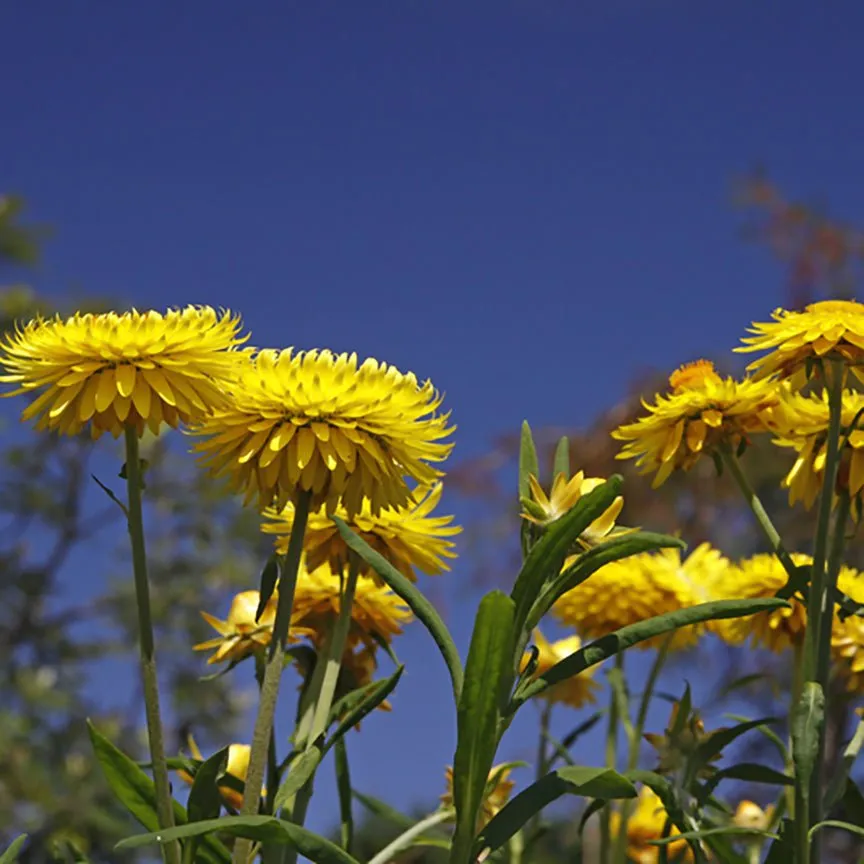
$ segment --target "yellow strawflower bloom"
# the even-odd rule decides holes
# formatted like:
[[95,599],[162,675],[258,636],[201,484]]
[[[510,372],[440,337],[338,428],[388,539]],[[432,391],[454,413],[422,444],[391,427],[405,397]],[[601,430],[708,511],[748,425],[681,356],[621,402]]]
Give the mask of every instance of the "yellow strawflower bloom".
[[[499,765],[493,767],[488,774],[487,782],[497,779],[494,786],[482,803],[478,817],[476,831],[479,832],[506,804],[515,785],[509,778],[512,769]],[[446,790],[440,799],[443,808],[451,808],[453,804],[453,767],[448,765],[445,771],[446,785]]]
[[681,367],[672,374],[669,380],[671,391],[666,395],[657,395],[653,405],[642,402],[648,414],[632,423],[623,425],[612,433],[613,438],[626,442],[617,458],[622,459],[635,458],[641,474],[655,473],[651,487],[658,488],[678,467],[688,471],[704,454],[711,454],[721,443],[735,448],[752,433],[764,430],[763,412],[778,402],[779,391],[775,382],[721,378],[710,361],[699,360]]
[[[245,784],[249,764],[251,749],[249,745],[241,744],[231,744],[228,749],[225,773]],[[229,807],[239,811],[242,806],[242,793],[228,785],[223,783],[217,785],[224,803]],[[189,741],[190,751],[195,759],[203,761],[202,755],[191,735]],[[194,777],[181,768],[177,773],[182,780],[191,785]],[[262,786],[261,796],[266,797],[266,788]]]
[[50,429],[66,435],[76,435],[89,425],[93,439],[108,431],[116,438],[130,425],[141,435],[146,427],[156,434],[164,422],[171,426],[199,421],[225,403],[223,387],[243,353],[235,350],[246,338],[239,335],[241,320],[227,311],[217,314],[211,307],[189,307],[179,310],[92,314],[76,314],[70,318],[35,319],[0,340],[0,361],[7,371],[0,381],[19,385],[17,390],[2,395],[39,394],[22,413],[22,420],[36,419],[36,429]]
[[444,461],[454,445],[442,442],[453,430],[447,426],[449,414],[437,413],[443,399],[428,381],[420,385],[412,373],[405,374],[371,358],[359,365],[356,353],[336,355],[328,351],[263,350],[240,365],[231,392],[231,405],[203,421],[194,431],[204,437],[195,447],[215,475],[226,476],[235,491],[245,491],[247,502],[257,498],[259,507],[282,509],[301,492],[311,493],[311,511],[325,507],[332,513],[340,503],[350,515],[362,512],[365,499],[372,514],[388,506],[407,506],[411,496],[405,477],[428,486],[442,474],[428,463]]
[[745,345],[734,349],[739,352],[768,351],[766,355],[751,363],[748,368],[759,378],[777,374],[781,377],[791,379],[793,386],[800,387],[805,383],[807,361],[836,358],[842,360],[860,380],[864,380],[860,366],[864,359],[864,305],[853,300],[830,300],[810,304],[802,311],[775,310],[770,322],[753,324],[749,331],[753,336],[742,339]]
[[[667,813],[659,797],[647,786],[643,786],[638,797],[636,807],[630,815],[625,828],[628,842],[627,849],[628,859],[636,864],[658,864],[660,853],[660,846],[650,845],[649,841],[661,839],[665,836],[675,836],[681,833],[673,824],[667,835],[665,831]],[[690,862],[694,860],[692,851],[686,841],[674,841],[666,846],[669,862]],[[616,838],[621,828],[621,815],[616,809],[610,813],[610,827],[612,835]]]
[[[835,665],[835,671],[844,678],[848,692],[860,694],[864,689],[864,618],[857,615],[851,615],[842,621],[835,610],[831,640],[832,655]],[[864,603],[864,576],[850,568],[844,568],[838,579],[838,588],[857,603]]]
[[[415,568],[430,575],[435,575],[451,568],[445,559],[455,558],[455,545],[449,538],[461,533],[461,527],[452,525],[454,516],[431,516],[441,498],[442,483],[436,483],[431,488],[414,490],[407,506],[382,508],[377,514],[373,514],[368,499],[363,499],[361,511],[352,517],[341,505],[334,512],[407,578],[416,581]],[[327,512],[323,508],[309,516],[304,537],[304,549],[308,568],[314,570],[327,562],[336,573],[345,572],[348,564],[349,550]],[[290,501],[280,513],[271,507],[264,511],[264,517],[273,521],[262,524],[262,531],[278,535],[274,543],[278,552],[285,554],[294,520],[294,506]],[[364,564],[361,572],[376,579],[376,574]]]
[[[553,607],[553,613],[565,626],[573,628],[586,640],[598,639],[617,629],[661,614],[695,605],[707,600],[705,586],[729,565],[727,560],[707,543],[702,543],[682,562],[680,549],[661,549],[656,552],[640,554],[604,565],[584,582],[562,596]],[[682,649],[694,645],[703,629],[695,625],[675,631],[671,644],[672,649]],[[655,647],[668,637],[664,635],[639,643],[637,647],[645,649]],[[574,558],[565,562],[565,568],[574,562]]]
[[[406,604],[390,589],[365,576],[359,576],[351,612],[351,621],[347,644],[352,647],[360,643],[373,647],[377,638],[389,642],[402,632],[402,626],[412,620],[412,615]],[[318,646],[331,630],[340,612],[341,583],[344,578],[334,573],[327,564],[310,571],[301,565],[296,587],[292,615],[292,626],[309,633],[314,643]]]
[[[573,508],[581,498],[606,482],[603,478],[585,478],[581,471],[568,480],[562,472],[554,478],[549,496],[548,497],[535,476],[529,474],[529,483],[531,498],[522,500],[522,518],[544,528],[559,519]],[[622,496],[616,496],[609,508],[588,526],[579,539],[581,544],[586,548],[595,545],[611,535],[624,532],[628,529],[615,528],[615,523],[623,507],[624,501]]]
[[[581,674],[562,681],[542,693],[538,698],[554,703],[565,704],[577,709],[596,702],[596,692],[600,687],[593,679],[590,672],[586,671]],[[538,628],[533,631],[533,642],[538,650],[536,671],[532,674],[532,680],[542,675],[559,662],[582,648],[582,640],[576,635],[550,643]],[[526,651],[521,662],[521,669],[524,670],[529,660],[531,652]]]
[[[783,481],[783,486],[789,489],[790,505],[801,500],[808,509],[814,504],[822,486],[827,453],[827,440],[829,424],[829,410],[827,394],[804,396],[797,394],[788,396],[767,415],[767,423],[775,434],[774,443],[779,446],[793,449],[797,455],[796,461]],[[842,460],[837,482],[855,497],[864,486],[864,413],[841,450]],[[847,389],[843,394],[841,418],[841,445],[845,442],[846,436],[859,411],[864,411],[864,395]]]
[[[740,828],[751,828],[763,831],[768,831],[772,821],[775,809],[773,805],[769,805],[763,810],[757,803],[744,799],[739,802],[733,817],[733,824]],[[763,843],[763,838],[756,837],[752,842]]]

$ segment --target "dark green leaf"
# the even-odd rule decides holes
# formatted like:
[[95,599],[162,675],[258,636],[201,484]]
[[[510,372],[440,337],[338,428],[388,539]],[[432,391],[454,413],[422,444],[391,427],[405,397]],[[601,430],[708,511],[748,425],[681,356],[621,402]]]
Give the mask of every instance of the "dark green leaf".
[[157,843],[220,832],[234,836],[243,837],[269,844],[288,845],[314,864],[357,864],[356,860],[332,842],[292,823],[269,816],[226,816],[221,818],[177,827],[169,830],[134,836],[117,843],[116,849],[132,849]]
[[778,832],[779,838],[772,843],[770,847],[766,858],[764,864],[789,864],[795,860],[794,834],[795,832],[794,821],[785,817],[782,821]]
[[792,721],[791,735],[793,744],[792,751],[793,759],[804,796],[808,797],[809,782],[818,757],[820,732],[824,717],[824,695],[819,684],[815,682],[805,682],[799,703],[795,706]]
[[215,818],[219,815],[221,807],[221,798],[217,785],[218,777],[222,772],[227,760],[228,748],[225,747],[203,762],[195,773],[187,804],[187,818],[192,822]]
[[266,606],[273,594],[278,580],[279,572],[279,563],[281,556],[274,552],[269,558],[262,571],[260,579],[260,593],[259,602],[255,616],[255,621],[258,621]]
[[740,763],[715,772],[703,786],[702,793],[699,797],[702,802],[706,801],[708,796],[724,779],[730,779],[756,783],[784,786],[792,786],[795,779],[773,768],[756,763]]
[[526,701],[561,681],[568,679],[638,643],[681,627],[712,620],[740,617],[787,606],[787,602],[774,598],[758,598],[750,600],[728,600],[706,603],[664,614],[622,628],[589,644],[561,661],[529,684],[521,688],[513,698],[510,708],[511,713]]
[[744,722],[732,727],[718,730],[710,734],[700,742],[691,758],[688,768],[691,778],[696,776],[700,770],[704,767],[727,746],[743,734],[755,728],[777,722],[777,718],[767,717]]
[[603,809],[609,803],[604,799],[594,799],[586,806],[580,819],[577,831],[578,835],[581,835],[584,831],[585,827],[591,816]]
[[341,720],[324,748],[325,753],[343,736],[386,700],[396,687],[404,671],[404,666],[400,665],[389,677],[373,682],[348,694],[335,705],[331,715],[334,719],[343,713]]
[[568,436],[563,436],[558,440],[554,456],[553,463],[552,484],[559,475],[563,475],[566,480],[570,478],[570,444]]
[[582,795],[587,797],[607,799],[636,797],[636,791],[631,782],[610,768],[564,767],[548,774],[515,796],[481,831],[475,843],[474,857],[480,855],[484,857],[503,845],[528,821],[554,800],[566,794]]
[[678,740],[686,727],[692,711],[692,694],[689,682],[686,682],[684,694],[677,704],[677,709],[675,715],[674,723],[669,733],[669,737],[673,740]]
[[344,521],[334,516],[333,520],[343,540],[349,548],[371,567],[410,608],[419,621],[424,624],[441,652],[450,673],[454,697],[457,703],[461,692],[463,675],[462,663],[452,637],[435,609],[414,584],[389,563],[382,555],[374,550],[361,538],[352,531]]
[[824,808],[825,814],[829,814],[833,808],[845,795],[847,791],[847,780],[856,759],[864,742],[864,720],[858,722],[854,736],[844,751],[842,765],[834,773],[825,795]]
[[864,828],[864,797],[857,785],[851,778],[847,777],[846,782],[846,788],[843,796],[841,800],[842,808],[845,820]]
[[357,800],[374,816],[391,823],[404,830],[412,827],[416,824],[416,820],[404,814],[392,807],[388,804],[374,797],[353,790],[353,796]]
[[457,712],[457,744],[453,766],[453,798],[457,817],[451,864],[467,864],[480,806],[498,744],[501,711],[509,693],[515,671],[512,663],[513,647],[514,602],[500,591],[492,591],[482,599],[476,617],[466,664],[465,680]]
[[745,828],[734,826],[724,826],[704,830],[684,832],[659,839],[646,840],[649,845],[664,846],[683,840],[697,840],[713,836],[726,835],[739,835],[760,836],[778,840],[778,835],[757,829]]
[[21,834],[14,840],[0,856],[0,864],[16,864],[19,853],[28,838],[28,834]]
[[350,772],[346,744],[344,738],[340,738],[336,743],[334,751],[337,792],[338,796],[340,813],[340,835],[342,848],[351,855],[352,850],[354,831]]
[[322,758],[322,752],[318,746],[305,750],[290,767],[288,774],[281,783],[274,799],[274,811],[280,810],[285,804],[291,800],[314,774]]
[[592,729],[602,718],[606,714],[606,710],[604,709],[594,713],[564,737],[561,742],[564,747],[569,750],[578,739]]
[[518,495],[520,499],[531,497],[529,476],[532,475],[539,480],[539,470],[537,454],[531,430],[527,421],[523,421],[521,429],[518,474]]
[[[768,727],[761,726],[757,728],[758,733],[765,737],[776,747],[781,758],[785,764],[788,761],[789,755],[786,743],[780,737],[778,734]],[[749,722],[751,718],[741,715],[728,713],[723,716],[738,722]]]

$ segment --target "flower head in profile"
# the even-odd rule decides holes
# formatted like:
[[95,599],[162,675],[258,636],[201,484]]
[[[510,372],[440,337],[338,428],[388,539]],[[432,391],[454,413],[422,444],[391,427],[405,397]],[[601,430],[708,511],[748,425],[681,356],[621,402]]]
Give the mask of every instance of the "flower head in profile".
[[[585,478],[581,471],[568,480],[563,472],[555,476],[548,496],[534,475],[528,475],[531,498],[522,498],[522,518],[541,527],[547,527],[559,519],[573,508],[587,494],[606,482],[603,478]],[[616,528],[615,523],[622,510],[624,501],[622,496],[616,496],[607,510],[591,523],[578,539],[584,547],[595,545],[612,534],[623,533],[629,529]]]
[[[395,568],[412,581],[416,581],[416,569],[433,576],[450,569],[447,560],[455,557],[454,544],[450,538],[460,533],[461,527],[453,525],[453,517],[431,515],[441,499],[442,483],[436,483],[431,488],[415,490],[406,506],[386,507],[373,515],[367,498],[363,500],[361,511],[352,517],[340,505],[334,514],[341,518],[374,549],[384,556]],[[304,538],[304,548],[308,567],[313,570],[326,563],[337,573],[345,572],[348,565],[349,550],[325,508],[309,515]],[[276,535],[276,550],[285,553],[294,520],[294,506],[290,501],[281,512],[271,508],[264,511],[264,517],[272,521],[262,524],[262,531]],[[361,572],[377,579],[373,571],[367,567]]]
[[[244,784],[248,771],[251,749],[249,745],[235,743],[229,746],[224,774]],[[225,781],[218,783],[218,788],[221,797],[226,806],[239,811],[242,806],[243,793]],[[194,740],[190,734],[188,744],[192,757],[203,762],[202,755]],[[178,770],[178,776],[185,782],[191,785],[194,779],[186,770]],[[266,788],[262,786],[261,796],[266,797]]]
[[613,438],[626,442],[617,457],[621,459],[634,458],[642,474],[655,474],[651,485],[658,488],[678,467],[688,471],[703,455],[713,453],[721,444],[735,448],[752,433],[764,430],[762,414],[779,400],[778,384],[768,381],[722,379],[710,361],[700,360],[681,367],[670,376],[670,393],[656,396],[654,404],[642,403],[648,413],[634,422],[621,426],[612,433]]
[[[476,828],[478,832],[505,806],[515,785],[513,781],[509,779],[511,771],[510,767],[506,764],[494,766],[488,774],[486,795],[481,806]],[[441,805],[445,808],[453,808],[453,771],[452,766],[448,766],[445,771],[446,785],[446,791],[441,796]]]
[[[827,454],[827,443],[829,424],[829,410],[827,394],[805,396],[798,394],[788,396],[767,415],[767,423],[775,435],[774,442],[777,446],[794,449],[796,456],[795,462],[783,481],[783,486],[789,489],[790,505],[801,500],[808,509],[814,504],[822,487]],[[864,423],[858,413],[864,411],[864,394],[846,389],[843,393],[841,417],[841,445],[845,444],[841,452],[841,469],[838,480],[854,498],[864,489]]]
[[[660,858],[660,847],[649,843],[667,836],[675,836],[681,832],[673,825],[667,835],[666,826],[668,815],[659,797],[647,786],[642,786],[635,809],[629,817],[625,827],[628,842],[627,849],[627,857],[636,864],[657,864]],[[692,851],[686,841],[675,841],[667,845],[669,862],[690,862],[694,860]],[[616,810],[611,813],[610,825],[613,836],[617,836],[621,828],[621,814]]]
[[[564,680],[541,693],[538,698],[554,703],[561,703],[577,709],[596,702],[596,691],[600,688],[587,671],[578,675]],[[575,635],[550,643],[538,628],[533,631],[533,642],[538,651],[535,670],[532,674],[532,680],[544,674],[560,661],[582,648],[582,640]],[[526,650],[522,660],[521,669],[525,669],[532,653]]]
[[[585,639],[597,639],[625,626],[668,612],[674,611],[704,602],[706,584],[728,565],[727,559],[705,542],[682,561],[680,549],[674,548],[639,554],[604,565],[588,579],[562,596],[553,607],[553,613],[565,626],[573,628]],[[698,640],[701,630],[697,625],[677,630],[671,638],[671,649],[688,648]],[[668,637],[662,636],[637,644],[641,649],[656,647]]]
[[[351,612],[351,622],[348,637],[348,645],[353,647],[359,643],[372,647],[378,639],[390,643],[394,636],[401,634],[403,625],[411,621],[413,616],[406,604],[390,589],[365,576],[358,576]],[[292,615],[292,626],[309,634],[313,642],[319,646],[330,631],[340,612],[342,576],[333,572],[327,564],[310,571],[301,565],[296,587]]]
[[864,360],[864,305],[853,300],[829,300],[810,304],[802,311],[775,310],[771,322],[755,323],[749,331],[753,335],[742,340],[745,344],[735,349],[739,352],[768,351],[748,367],[759,378],[774,375],[790,380],[794,388],[805,384],[808,363],[824,358],[842,360],[860,380],[864,380],[864,371],[860,368]]
[[88,426],[94,439],[108,431],[117,438],[127,426],[136,429],[140,437],[146,427],[156,434],[164,422],[170,426],[200,421],[225,403],[223,388],[244,352],[235,350],[247,338],[239,335],[241,320],[227,311],[219,314],[209,307],[188,307],[178,310],[91,314],[78,313],[69,318],[35,319],[1,340],[0,360],[6,371],[0,381],[19,386],[7,395],[29,393],[36,396],[22,414],[22,420],[36,419],[36,429],[50,429],[66,435],[76,435]]
[[208,664],[215,664],[225,662],[237,662],[268,646],[271,640],[279,594],[275,590],[256,622],[255,617],[260,598],[259,591],[252,590],[239,593],[233,598],[227,619],[222,620],[202,611],[201,616],[219,633],[218,637],[195,645],[193,650],[200,651],[216,649],[214,654],[207,660]]
[[[835,670],[845,682],[847,690],[851,693],[861,694],[864,690],[864,617],[854,614],[842,619],[835,611],[831,637],[831,650]],[[860,604],[864,603],[864,575],[849,568],[843,568],[838,578],[838,588],[856,603]]]
[[363,512],[365,499],[370,512],[377,515],[382,508],[406,506],[411,498],[406,476],[423,486],[432,484],[442,473],[429,464],[445,460],[454,445],[443,441],[453,431],[447,424],[449,415],[437,412],[443,399],[428,381],[421,385],[415,376],[369,358],[360,365],[356,354],[336,355],[327,350],[285,351],[262,350],[239,366],[231,391],[231,404],[200,423],[194,431],[203,438],[194,447],[214,474],[227,477],[235,491],[245,491],[247,502],[256,498],[261,509],[273,506],[280,511],[301,492],[310,495],[310,509],[334,511],[340,504],[351,515]]
[[[753,829],[759,831],[768,831],[773,820],[775,809],[773,805],[768,805],[764,810],[756,803],[743,798],[739,803],[733,816],[732,822],[734,826],[740,828]],[[757,836],[754,840],[760,844],[764,841]]]

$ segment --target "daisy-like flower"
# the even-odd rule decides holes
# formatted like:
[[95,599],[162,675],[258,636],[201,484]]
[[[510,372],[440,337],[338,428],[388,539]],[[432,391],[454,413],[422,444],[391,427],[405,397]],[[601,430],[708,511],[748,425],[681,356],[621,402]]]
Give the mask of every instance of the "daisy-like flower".
[[763,412],[777,403],[780,394],[776,382],[721,378],[710,361],[699,360],[681,367],[672,374],[669,380],[671,391],[666,395],[657,395],[653,406],[643,401],[648,414],[613,431],[613,438],[626,442],[616,459],[636,458],[641,474],[655,473],[652,486],[657,489],[678,467],[689,471],[702,455],[714,452],[719,445],[725,444],[735,448],[752,433],[764,430]]
[[[358,576],[351,612],[351,620],[347,644],[352,647],[360,643],[374,648],[376,638],[389,642],[402,632],[402,626],[412,620],[412,615],[406,604],[390,589],[365,576]],[[341,576],[332,571],[328,564],[310,571],[301,566],[296,585],[292,615],[292,627],[310,634],[312,641],[319,646],[338,618],[341,602]]]
[[[586,640],[597,639],[625,626],[668,612],[688,607],[705,601],[705,586],[728,566],[727,559],[705,542],[699,546],[682,562],[680,549],[663,549],[650,553],[643,553],[604,565],[587,580],[562,596],[553,607],[553,613],[565,626],[573,628]],[[673,650],[693,646],[703,630],[698,624],[675,631],[670,646]],[[664,635],[638,644],[643,649],[656,647],[668,637]],[[569,566],[573,559],[568,559],[564,566]]]
[[207,660],[208,664],[215,664],[225,662],[237,662],[268,646],[271,640],[279,594],[275,590],[256,623],[255,616],[260,599],[260,594],[256,589],[239,593],[233,598],[227,619],[222,621],[203,611],[199,614],[219,633],[218,637],[195,645],[192,650],[201,651],[216,649],[215,653]]
[[[627,849],[628,859],[638,864],[658,864],[661,848],[648,842],[661,839],[665,836],[667,813],[659,797],[647,786],[642,786],[635,809],[629,817],[625,827],[628,842]],[[690,862],[694,860],[692,851],[686,841],[675,841],[666,846],[669,862]],[[621,829],[621,814],[614,809],[610,815],[610,828],[615,837]],[[673,825],[667,836],[675,836],[681,832]]]
[[[562,703],[577,709],[596,702],[596,691],[600,688],[588,671],[560,682],[546,690],[538,697],[552,703]],[[533,631],[533,642],[538,650],[536,671],[532,674],[532,680],[542,675],[560,661],[582,648],[582,640],[576,635],[550,643],[538,628]],[[532,653],[526,650],[520,667],[524,670]]]
[[[559,519],[573,508],[579,500],[605,482],[604,478],[585,478],[581,471],[568,480],[562,472],[555,476],[548,498],[535,476],[529,474],[529,482],[531,497],[521,501],[523,518],[541,527],[546,527]],[[624,501],[622,496],[617,496],[607,510],[591,523],[579,538],[582,545],[586,547],[597,544],[612,534],[622,533],[628,530],[615,527],[615,523],[622,510]]]
[[244,352],[235,350],[247,338],[239,335],[241,320],[227,311],[217,314],[211,307],[189,307],[179,310],[74,315],[69,318],[35,319],[0,341],[0,361],[8,373],[0,377],[3,383],[18,384],[18,389],[2,395],[39,394],[22,413],[22,420],[36,419],[36,429],[50,429],[66,435],[76,435],[88,425],[94,439],[107,431],[118,438],[129,425],[141,435],[146,427],[156,434],[164,422],[171,426],[200,421],[215,409],[225,405],[224,386]]
[[[511,771],[509,767],[499,765],[493,767],[490,771],[486,782],[496,781],[493,787],[488,793],[481,806],[476,829],[478,833],[505,806],[515,785],[513,781],[509,779]],[[442,807],[450,809],[453,805],[453,771],[452,766],[448,766],[445,771],[446,783],[446,791],[440,798]]]
[[864,381],[864,371],[860,368],[864,360],[864,305],[854,300],[830,300],[809,304],[802,312],[776,309],[770,322],[753,324],[749,332],[755,335],[742,339],[744,346],[736,348],[736,352],[768,351],[766,355],[754,361],[748,368],[759,378],[774,375],[789,379],[795,388],[805,384],[808,361],[837,358],[842,360],[860,380]]
[[[798,394],[789,395],[766,416],[767,424],[775,433],[774,443],[779,446],[793,449],[797,455],[796,461],[783,481],[783,486],[789,489],[790,505],[800,500],[809,508],[814,504],[822,487],[827,454],[827,441],[829,426],[829,408],[827,394],[806,396]],[[848,390],[843,393],[841,417],[841,445],[846,443],[841,452],[841,466],[838,480],[854,498],[864,487],[864,394]],[[863,414],[857,421],[855,430],[849,431],[860,410]]]
[[204,420],[194,431],[204,437],[195,447],[214,474],[227,477],[235,491],[245,491],[247,502],[256,498],[261,509],[273,506],[280,511],[300,493],[310,493],[310,511],[325,507],[332,513],[340,503],[350,515],[362,512],[366,498],[370,512],[377,515],[383,507],[407,506],[411,497],[406,475],[421,485],[430,485],[442,474],[428,463],[444,461],[454,445],[442,442],[453,430],[447,426],[449,415],[437,413],[443,399],[429,381],[420,384],[415,376],[369,358],[360,365],[356,354],[336,355],[327,350],[300,352],[263,350],[239,365],[229,407]]
[[[226,764],[225,774],[229,775],[244,784],[248,770],[251,749],[249,745],[235,744],[229,745]],[[223,802],[229,807],[239,811],[242,806],[242,793],[226,783],[219,783],[218,788]],[[199,761],[203,761],[202,755],[191,735],[189,741],[189,747],[193,757]],[[177,773],[182,780],[190,785],[193,783],[193,778],[187,771],[180,769]],[[261,796],[266,797],[266,788],[262,786]]]
[[[431,516],[440,499],[443,485],[436,483],[430,489],[415,489],[407,506],[382,508],[377,514],[373,514],[368,499],[364,499],[361,511],[352,517],[340,505],[335,513],[407,578],[416,581],[415,568],[433,576],[451,568],[444,559],[455,558],[454,544],[449,538],[461,533],[461,527],[452,525],[453,516]],[[348,565],[349,550],[325,508],[309,515],[304,538],[304,549],[308,568],[314,570],[327,562],[336,573],[345,572]],[[290,501],[281,512],[268,508],[263,515],[272,521],[262,525],[262,531],[277,535],[275,543],[278,552],[285,554],[294,520],[294,506]],[[361,572],[377,579],[371,568],[367,567]]]

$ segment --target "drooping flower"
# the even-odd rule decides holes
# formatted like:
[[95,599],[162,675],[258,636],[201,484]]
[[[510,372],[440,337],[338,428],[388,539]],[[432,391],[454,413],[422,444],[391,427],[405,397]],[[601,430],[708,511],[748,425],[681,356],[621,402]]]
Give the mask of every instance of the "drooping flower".
[[752,433],[764,430],[763,412],[778,402],[779,390],[775,382],[721,378],[710,361],[700,360],[680,367],[669,378],[671,391],[666,395],[657,395],[653,405],[642,402],[648,414],[631,423],[623,425],[612,433],[613,438],[626,442],[616,458],[622,459],[635,458],[641,473],[655,475],[651,485],[657,489],[678,467],[688,471],[703,455],[712,453],[721,445],[728,445],[734,449]]
[[[406,604],[390,589],[365,576],[358,576],[351,612],[351,620],[347,644],[352,647],[360,643],[374,647],[376,638],[389,642],[402,632],[402,626],[412,620],[412,615]],[[292,618],[292,626],[309,633],[313,642],[319,646],[330,631],[339,614],[341,603],[341,583],[345,578],[333,572],[328,564],[310,571],[301,566],[296,585]]]
[[[481,806],[476,828],[478,833],[505,806],[515,785],[513,781],[509,779],[511,770],[506,764],[494,766],[490,771],[487,780],[487,786],[494,781],[494,785],[488,792]],[[445,771],[446,785],[446,791],[440,797],[442,807],[450,809],[453,805],[453,767],[448,765]]]
[[[378,514],[372,514],[368,499],[363,500],[361,511],[352,517],[342,506],[336,508],[335,515],[349,523],[350,527],[406,577],[416,582],[415,568],[433,576],[451,568],[444,559],[455,558],[454,544],[449,538],[461,533],[461,527],[452,525],[453,516],[431,516],[440,499],[443,485],[436,483],[430,489],[415,489],[407,506],[382,508]],[[325,508],[309,515],[304,538],[304,548],[308,567],[313,570],[327,562],[336,573],[345,572],[348,565],[349,550]],[[288,540],[294,521],[294,506],[290,501],[281,512],[268,508],[263,515],[272,521],[262,525],[262,532],[276,534],[275,548],[282,553],[287,552]],[[364,565],[363,573],[376,579],[374,571]]]
[[[586,640],[597,639],[623,627],[657,615],[695,605],[705,601],[705,587],[728,563],[725,558],[705,542],[699,546],[682,562],[680,549],[662,549],[652,553],[643,553],[604,565],[588,579],[562,596],[553,607],[553,613],[565,626],[574,628]],[[695,625],[677,630],[671,638],[670,648],[679,649],[691,646],[697,641],[702,630]],[[665,635],[637,644],[642,649],[655,647],[666,639]],[[568,558],[565,567],[574,561]]]
[[[788,396],[767,415],[767,423],[775,434],[774,443],[781,447],[793,449],[798,454],[795,462],[783,481],[783,486],[789,489],[790,505],[801,500],[808,509],[814,504],[822,487],[826,461],[829,424],[829,408],[827,394],[803,396],[799,394]],[[844,486],[853,497],[864,489],[864,415],[864,394],[848,390],[843,393],[841,417],[841,467],[837,484]]]
[[[226,763],[225,774],[235,779],[241,783],[245,783],[249,764],[251,749],[249,745],[235,743],[229,746]],[[223,801],[228,807],[239,811],[242,806],[243,793],[223,781],[219,783],[217,787]],[[188,746],[192,755],[197,760],[202,761],[202,755],[193,738],[189,736]],[[187,771],[180,769],[177,773],[182,780],[191,785],[194,779]],[[266,797],[266,788],[262,786],[261,796]]]
[[358,366],[357,354],[335,355],[327,350],[285,351],[263,350],[240,365],[231,392],[231,404],[197,426],[195,433],[204,437],[194,447],[214,474],[227,477],[235,491],[245,491],[247,502],[256,498],[260,507],[281,510],[301,492],[311,493],[310,508],[313,512],[325,506],[332,513],[340,503],[350,515],[362,512],[365,499],[373,515],[386,507],[406,506],[411,498],[406,476],[423,485],[431,485],[442,473],[428,464],[445,460],[454,445],[442,442],[453,430],[447,426],[449,415],[437,413],[443,399],[429,381],[420,385],[413,373],[403,374],[393,367],[370,358]]
[[[587,494],[606,482],[603,478],[585,478],[581,471],[568,480],[563,473],[556,474],[548,497],[534,475],[529,475],[530,498],[521,500],[522,509],[521,517],[541,527],[547,527],[559,519],[573,508]],[[624,501],[622,496],[617,496],[607,510],[591,523],[579,538],[582,545],[586,547],[595,545],[612,534],[630,530],[616,528],[615,523],[622,510]]]
[[864,371],[860,367],[864,360],[864,305],[853,300],[829,300],[810,304],[802,311],[789,311],[779,308],[774,311],[771,322],[754,323],[749,332],[755,335],[742,339],[744,346],[736,348],[737,352],[765,351],[770,352],[751,363],[748,368],[759,378],[774,375],[790,380],[794,388],[805,384],[807,363],[815,360],[836,358],[842,360],[860,380],[864,380]]
[[215,653],[207,660],[208,664],[227,662],[237,662],[268,646],[271,640],[279,594],[275,590],[256,623],[255,616],[260,599],[260,594],[256,589],[239,593],[233,598],[227,619],[222,621],[205,612],[201,612],[202,617],[219,633],[219,637],[195,645],[193,650],[200,651],[216,649]]
[[[587,671],[560,682],[542,693],[537,697],[550,702],[565,704],[577,709],[596,702],[596,692],[600,688]],[[532,680],[542,675],[560,661],[582,648],[582,640],[575,635],[550,643],[538,628],[533,631],[533,642],[538,650],[536,670],[532,675]],[[526,650],[520,667],[524,670],[532,653]]]
[[92,314],[76,314],[69,318],[35,319],[0,341],[0,361],[6,370],[0,381],[18,385],[18,389],[2,395],[38,394],[22,414],[22,420],[36,419],[36,429],[50,429],[66,435],[76,435],[88,426],[95,439],[107,431],[117,438],[128,425],[135,428],[140,436],[146,427],[156,434],[164,423],[174,427],[181,423],[198,422],[226,403],[223,389],[244,352],[235,350],[249,337],[240,337],[241,319],[227,311],[217,314],[211,307],[188,307],[179,310]]
[[[636,807],[629,817],[624,829],[627,835],[627,857],[636,864],[658,864],[660,853],[660,846],[651,845],[649,841],[661,839],[665,836],[675,836],[681,832],[672,824],[668,833],[665,831],[668,815],[659,797],[647,786],[643,786],[639,794]],[[686,841],[673,841],[666,846],[669,862],[690,862],[694,860],[692,851]],[[610,813],[610,828],[613,836],[617,836],[621,828],[621,815],[616,809]]]

